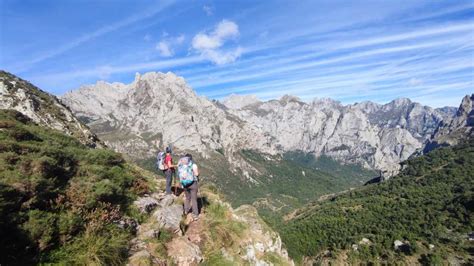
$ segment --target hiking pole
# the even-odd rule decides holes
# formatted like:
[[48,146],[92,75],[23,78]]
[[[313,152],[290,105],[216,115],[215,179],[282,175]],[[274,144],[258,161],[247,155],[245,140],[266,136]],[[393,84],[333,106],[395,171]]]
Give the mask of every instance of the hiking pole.
[[200,190],[199,188],[201,187],[200,182],[201,184],[201,180],[203,180],[203,177],[199,177],[199,175],[197,179],[198,185],[197,197],[200,199],[201,203],[201,213],[202,211],[204,206],[203,204],[203,200],[201,196],[200,198]]
[[178,186],[177,181],[177,177],[175,172],[173,172],[174,176],[175,191],[174,195],[175,194],[177,196],[178,196],[177,191]]

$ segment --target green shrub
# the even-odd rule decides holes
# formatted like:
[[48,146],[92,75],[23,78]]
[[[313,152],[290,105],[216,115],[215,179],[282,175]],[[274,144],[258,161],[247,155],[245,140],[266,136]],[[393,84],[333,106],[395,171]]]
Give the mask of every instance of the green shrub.
[[61,265],[123,265],[127,258],[129,235],[117,228],[110,227],[107,233],[98,234],[94,234],[86,232],[76,237],[67,245],[53,252],[49,258],[50,261]]
[[132,203],[139,193],[148,193],[148,187],[145,180],[140,173],[127,165],[120,154],[105,149],[97,150],[86,147],[73,138],[54,130],[43,128],[32,123],[17,112],[0,110],[0,127],[7,129],[0,131],[0,215],[0,242],[2,249],[0,256],[0,265],[24,265],[56,263],[64,265],[73,264],[100,264],[113,265],[124,264],[128,240],[131,235],[130,230],[119,229],[116,224],[132,207]]
[[121,155],[110,150],[102,149],[91,149],[86,156],[86,158],[87,162],[91,164],[95,164],[107,166],[113,166],[118,165],[124,163],[124,159]]
[[[236,263],[232,261],[230,261],[223,256],[221,250],[215,250],[214,252],[207,254],[206,259],[200,264],[203,266],[211,266],[215,265],[224,266],[231,266],[236,265]],[[282,265],[280,264],[274,264],[277,265]]]
[[57,229],[56,225],[57,217],[55,214],[38,210],[31,210],[28,214],[28,220],[24,223],[23,227],[29,234],[32,239],[37,242],[40,250],[44,250],[51,246],[53,241],[57,236]]

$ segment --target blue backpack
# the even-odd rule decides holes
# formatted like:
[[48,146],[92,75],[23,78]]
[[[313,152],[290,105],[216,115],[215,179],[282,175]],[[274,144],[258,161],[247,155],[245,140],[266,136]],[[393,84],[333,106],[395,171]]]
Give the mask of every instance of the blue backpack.
[[191,161],[189,157],[183,157],[179,160],[178,167],[178,177],[180,181],[180,182],[183,186],[184,187],[190,186],[195,180],[196,182],[196,178],[194,175],[193,168],[193,164],[192,159]]

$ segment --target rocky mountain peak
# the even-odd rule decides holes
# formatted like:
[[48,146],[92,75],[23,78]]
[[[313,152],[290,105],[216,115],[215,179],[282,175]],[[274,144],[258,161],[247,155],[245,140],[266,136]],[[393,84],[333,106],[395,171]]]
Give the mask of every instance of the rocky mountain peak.
[[279,99],[280,103],[285,104],[287,104],[291,102],[298,103],[302,103],[301,99],[295,96],[289,95],[287,94],[283,96]]
[[231,95],[225,98],[222,102],[223,105],[230,109],[241,109],[249,105],[256,104],[254,103],[258,103],[261,101],[254,95],[245,95],[231,94]]
[[164,85],[168,84],[169,85],[171,84],[176,86],[180,86],[187,87],[184,78],[178,76],[171,72],[164,73],[160,72],[146,72],[148,73],[141,74],[137,73],[135,76],[135,79],[133,83],[136,83],[142,81],[147,81],[149,84],[154,85]]
[[330,98],[314,98],[311,102],[310,104],[312,108],[316,109],[327,110],[329,111],[334,110],[340,110],[344,109],[344,107],[340,102]]
[[474,94],[470,95],[466,95],[463,99],[457,111],[455,116],[442,122],[436,130],[429,141],[425,144],[423,151],[425,153],[430,151],[438,147],[443,146],[455,145],[469,137],[474,135]]
[[406,106],[412,104],[412,102],[409,98],[403,97],[399,97],[401,98],[398,98],[390,102],[389,105],[395,106],[397,107],[402,106]]
[[55,129],[77,138],[84,144],[93,147],[102,147],[104,146],[90,130],[87,126],[81,123],[72,113],[69,108],[62,104],[55,96],[43,91],[25,80],[19,78],[12,74],[5,71],[0,71],[0,109],[12,109],[20,112],[31,119],[34,122],[40,125]]
[[[199,97],[186,83],[184,79],[172,73],[151,72],[143,74],[137,74],[135,79],[132,83],[119,85],[126,88],[127,94],[118,93],[115,97],[107,97],[100,87],[95,87],[90,90],[79,90],[65,95],[63,99],[76,113],[86,117],[90,120],[90,124],[102,138],[112,147],[121,152],[126,153],[134,157],[146,158],[153,155],[161,147],[171,145],[180,150],[191,150],[209,154],[217,149],[231,152],[236,147],[253,147],[256,143],[268,151],[267,138],[263,134],[248,128],[242,128],[242,120],[226,112],[216,104],[203,97]],[[115,89],[109,86],[112,92]]]
[[465,125],[468,126],[474,126],[474,94],[470,95],[466,95],[463,99],[457,112],[456,115],[457,118],[462,118],[459,120],[464,121],[465,119]]
[[128,85],[130,92],[130,96],[134,95],[135,97],[142,98],[147,98],[148,101],[155,99],[165,100],[166,96],[172,96],[178,98],[188,97],[196,98],[197,96],[193,89],[189,87],[184,79],[170,72],[166,73],[156,72],[149,72],[141,75],[137,74],[134,81]]

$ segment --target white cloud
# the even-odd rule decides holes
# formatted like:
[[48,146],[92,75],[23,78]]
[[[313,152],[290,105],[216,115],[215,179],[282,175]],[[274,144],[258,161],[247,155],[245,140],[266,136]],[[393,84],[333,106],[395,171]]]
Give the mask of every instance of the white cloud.
[[207,16],[212,16],[214,13],[214,8],[212,6],[204,5],[203,7],[203,11],[205,12]]
[[223,20],[219,23],[218,23],[213,31],[209,33],[202,32],[195,35],[192,41],[192,48],[209,60],[219,65],[230,63],[235,61],[240,56],[242,52],[242,48],[238,47],[231,49],[223,50],[221,49],[226,41],[234,39],[240,35],[238,25],[234,22],[227,20]]
[[231,63],[235,61],[242,53],[242,48],[238,46],[235,50],[227,51],[211,50],[207,50],[203,51],[202,55],[203,55],[207,58],[213,62],[218,65],[221,65]]
[[239,31],[238,26],[237,24],[231,21],[226,20],[222,20],[217,26],[215,32],[214,31],[215,36],[220,38],[222,39],[235,37],[239,35]]
[[192,45],[194,49],[199,50],[203,50],[219,48],[222,44],[222,40],[219,38],[213,37],[206,34],[199,33],[193,38]]
[[156,46],[156,48],[159,52],[162,57],[170,57],[174,55],[174,51],[170,48],[169,44],[165,41],[160,41]]
[[131,16],[113,23],[110,23],[92,32],[87,33],[73,40],[67,42],[43,53],[36,57],[28,61],[20,63],[12,67],[18,72],[22,72],[29,69],[34,65],[45,60],[58,56],[85,43],[93,40],[107,34],[152,17],[156,15],[162,11],[167,7],[174,3],[174,0],[161,1],[159,4],[142,13],[136,13]]
[[184,34],[181,34],[176,37],[168,37],[169,35],[167,32],[165,36],[168,38],[165,38],[158,43],[157,44],[155,48],[157,49],[162,57],[170,57],[174,55],[175,53],[174,48],[184,43],[185,39],[186,39]]

